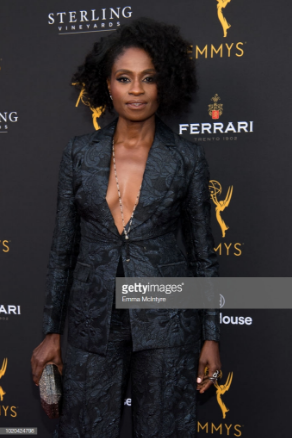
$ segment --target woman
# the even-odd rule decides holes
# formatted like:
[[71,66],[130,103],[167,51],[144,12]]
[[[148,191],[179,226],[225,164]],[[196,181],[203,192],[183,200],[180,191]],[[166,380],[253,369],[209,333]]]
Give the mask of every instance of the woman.
[[[208,186],[208,167],[201,147],[185,140],[172,132],[155,114],[174,114],[186,108],[196,87],[194,63],[189,54],[190,45],[182,39],[177,28],[147,19],[140,19],[104,38],[96,44],[74,77],[74,83],[85,92],[90,107],[105,107],[118,113],[118,119],[96,133],[73,138],[63,152],[59,177],[57,215],[48,267],[47,296],[44,313],[44,340],[34,351],[32,359],[33,378],[37,385],[45,363],[54,362],[62,372],[60,340],[68,306],[68,346],[63,374],[64,392],[62,414],[55,437],[112,437],[118,437],[126,382],[131,370],[133,428],[135,437],[196,437],[196,389],[202,393],[212,385],[212,377],[220,368],[218,311],[189,309],[114,309],[115,276],[173,276],[218,276],[218,268],[210,226],[210,206]],[[175,234],[180,218],[187,248],[187,260],[177,245]],[[208,376],[203,377],[206,365],[209,370]]]

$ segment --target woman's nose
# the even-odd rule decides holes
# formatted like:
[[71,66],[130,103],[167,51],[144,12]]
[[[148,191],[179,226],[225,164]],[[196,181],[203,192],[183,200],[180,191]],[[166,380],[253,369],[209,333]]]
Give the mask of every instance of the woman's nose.
[[144,93],[144,90],[142,82],[138,79],[132,81],[131,86],[129,92],[129,93],[137,95],[140,94]]

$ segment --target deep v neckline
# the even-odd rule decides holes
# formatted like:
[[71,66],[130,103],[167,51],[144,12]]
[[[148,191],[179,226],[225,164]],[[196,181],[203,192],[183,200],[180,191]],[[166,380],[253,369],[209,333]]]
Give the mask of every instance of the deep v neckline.
[[[105,197],[105,202],[107,206],[109,212],[111,216],[113,222],[116,228],[119,235],[122,236],[124,233],[124,228],[122,232],[123,233],[120,233],[116,224],[114,218],[107,201]],[[130,218],[126,224],[125,226],[126,230],[129,223],[131,218]],[[141,196],[141,193],[140,194]],[[140,200],[140,197],[139,198]],[[138,207],[138,204],[137,205]]]
[[[107,193],[108,189],[110,175],[112,156],[112,140],[111,142],[111,148],[110,159],[108,169],[108,174],[106,190],[105,197],[105,202],[110,215],[119,235],[120,236],[124,235],[124,229],[123,227],[122,233],[120,233],[116,224],[112,213],[106,198]],[[153,145],[155,140],[155,136],[154,136],[152,144],[148,152],[146,163],[142,177],[142,181],[141,186],[139,198],[135,211],[136,213],[136,211],[138,207],[139,206],[145,179],[145,175],[147,168],[148,170],[149,165],[148,165],[150,153],[153,148]],[[126,230],[128,226],[131,219],[131,217],[130,217],[125,226]],[[135,213],[134,212],[133,221],[135,217]]]

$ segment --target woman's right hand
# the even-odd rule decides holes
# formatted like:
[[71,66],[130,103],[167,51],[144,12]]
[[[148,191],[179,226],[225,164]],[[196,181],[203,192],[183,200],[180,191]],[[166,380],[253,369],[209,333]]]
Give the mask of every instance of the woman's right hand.
[[62,374],[63,365],[61,353],[61,334],[50,333],[52,334],[47,334],[43,341],[34,349],[31,359],[31,363],[33,379],[34,383],[38,386],[41,375],[45,366],[50,363],[54,363],[58,368],[60,373]]

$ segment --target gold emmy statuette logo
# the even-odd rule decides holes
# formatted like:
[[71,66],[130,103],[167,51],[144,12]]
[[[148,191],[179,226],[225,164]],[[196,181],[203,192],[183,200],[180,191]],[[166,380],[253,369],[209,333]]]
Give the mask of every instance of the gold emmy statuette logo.
[[213,202],[215,204],[216,218],[221,228],[222,233],[222,237],[225,237],[225,233],[229,228],[222,219],[221,214],[229,204],[230,203],[233,191],[233,186],[229,186],[226,196],[224,200],[219,200],[218,202],[217,195],[222,193],[222,188],[221,184],[217,181],[213,180],[209,180],[209,185],[210,195]]
[[[7,358],[4,358],[1,369],[0,370],[0,379],[4,376],[7,368],[7,362],[8,362]],[[3,401],[3,396],[6,394],[0,385],[0,401]]]
[[223,10],[228,4],[232,0],[217,0],[218,4],[217,3],[217,8],[218,18],[222,26],[223,30],[223,36],[226,37],[227,35],[227,31],[231,26],[227,21],[223,14]]
[[223,419],[226,418],[226,413],[230,411],[229,410],[226,406],[222,400],[221,396],[227,392],[230,388],[233,378],[233,372],[232,372],[228,374],[226,382],[224,385],[219,385],[217,381],[215,381],[214,385],[216,389],[216,395],[217,401],[221,409],[223,417]]
[[223,113],[223,104],[218,104],[218,101],[222,99],[217,95],[219,94],[215,94],[211,99],[214,103],[208,105],[208,112],[212,119],[217,120]]
[[[92,112],[93,124],[95,129],[99,131],[100,127],[97,120],[102,114],[105,110],[105,107],[101,107],[95,108],[91,107],[89,103],[85,100],[85,91],[86,90],[82,89],[77,100],[75,107],[78,107],[80,100],[84,105],[89,106]],[[72,85],[75,85],[75,83],[72,83]]]

